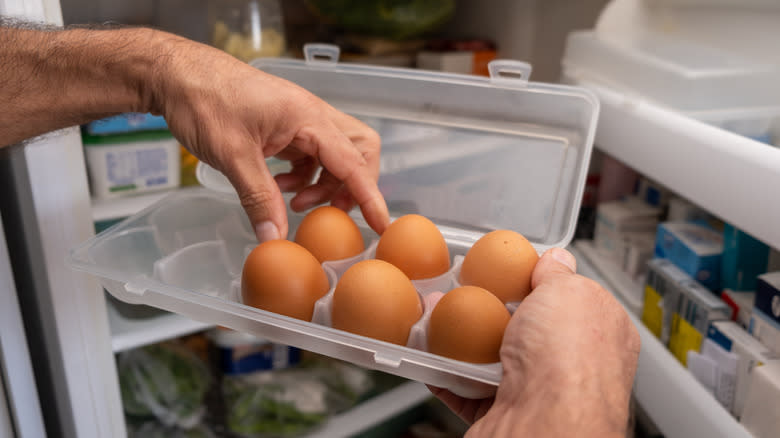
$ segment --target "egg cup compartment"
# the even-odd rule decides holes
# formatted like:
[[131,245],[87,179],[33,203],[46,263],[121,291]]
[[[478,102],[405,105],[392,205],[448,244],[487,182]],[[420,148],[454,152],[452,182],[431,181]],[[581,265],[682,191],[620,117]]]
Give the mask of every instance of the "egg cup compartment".
[[155,229],[158,246],[166,256],[190,245],[206,241],[227,239],[234,240],[253,238],[254,234],[248,229],[248,219],[242,222],[242,218],[245,214],[240,206],[232,203],[216,201],[205,197],[197,197],[184,201],[174,200],[165,203],[150,213],[148,217],[148,225]]
[[161,259],[154,263],[154,276],[164,283],[188,290],[232,301],[238,301],[238,297],[234,296],[232,285],[237,267],[231,265],[231,258],[228,254],[227,247],[223,240],[212,240],[193,244],[179,250]]
[[[359,262],[366,259],[367,250],[364,251],[352,257],[344,259],[338,260],[334,260],[326,261],[322,263],[323,267],[326,267],[332,271],[336,278],[340,278],[350,267]],[[371,244],[375,246],[377,241],[376,240]]]
[[[457,269],[459,273],[459,265],[455,266],[458,261],[458,256],[456,256],[447,272],[435,277],[424,279],[411,280],[416,289],[424,296],[435,291],[445,292],[451,290],[453,286],[454,275]],[[379,241],[375,240],[366,250],[364,253],[364,260],[375,259],[376,251]]]

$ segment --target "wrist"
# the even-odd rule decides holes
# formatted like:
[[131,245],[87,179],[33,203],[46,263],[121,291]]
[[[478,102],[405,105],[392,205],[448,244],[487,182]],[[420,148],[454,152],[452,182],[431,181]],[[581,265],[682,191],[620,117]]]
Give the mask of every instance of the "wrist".
[[569,374],[556,376],[554,372],[529,378],[517,380],[505,386],[503,382],[491,411],[481,420],[490,425],[488,433],[478,433],[488,429],[476,428],[473,437],[489,436],[494,437],[529,436],[564,437],[575,436],[590,437],[612,437],[621,438],[625,436],[628,420],[628,396],[621,385],[605,383],[595,375],[587,378],[582,374],[576,375]]

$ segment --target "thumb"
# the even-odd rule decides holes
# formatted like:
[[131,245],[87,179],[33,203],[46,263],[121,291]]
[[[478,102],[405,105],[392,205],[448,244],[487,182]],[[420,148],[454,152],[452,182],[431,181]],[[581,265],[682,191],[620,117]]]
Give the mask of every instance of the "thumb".
[[572,275],[576,273],[576,260],[572,254],[566,250],[561,248],[551,248],[544,253],[537,263],[532,274],[532,289],[534,289],[543,283],[549,282],[557,277]]
[[257,239],[260,243],[270,240],[287,238],[288,226],[285,203],[279,188],[276,182],[267,167],[263,159],[250,163],[242,162],[225,174],[235,188],[241,203],[255,231]]

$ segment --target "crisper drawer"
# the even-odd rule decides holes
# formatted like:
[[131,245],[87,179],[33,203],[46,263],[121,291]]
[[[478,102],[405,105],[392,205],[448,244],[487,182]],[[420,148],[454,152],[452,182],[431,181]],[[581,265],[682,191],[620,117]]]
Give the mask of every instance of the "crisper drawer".
[[[307,47],[307,60],[264,59],[253,62],[255,67],[298,83],[339,108],[363,120],[378,131],[382,139],[380,187],[393,217],[416,212],[437,224],[449,247],[451,269],[435,282],[414,282],[424,306],[423,316],[414,327],[406,347],[338,330],[329,326],[329,293],[316,304],[312,321],[303,321],[241,304],[240,283],[244,259],[258,242],[233,190],[221,174],[204,166],[199,174],[207,189],[173,194],[73,249],[71,265],[99,277],[110,294],[124,301],[150,305],[212,323],[448,389],[463,396],[477,398],[493,394],[501,377],[501,363],[473,364],[427,353],[423,341],[430,310],[425,297],[433,290],[445,293],[454,286],[461,258],[482,235],[497,228],[521,232],[539,252],[553,246],[565,246],[572,238],[591,152],[599,102],[581,88],[529,83],[530,65],[509,61],[493,62],[491,78],[339,64],[333,47]],[[351,213],[368,244],[364,252],[352,260],[323,263],[332,291],[346,265],[373,256],[373,244],[378,238],[356,211]],[[303,216],[288,210],[291,239]]]

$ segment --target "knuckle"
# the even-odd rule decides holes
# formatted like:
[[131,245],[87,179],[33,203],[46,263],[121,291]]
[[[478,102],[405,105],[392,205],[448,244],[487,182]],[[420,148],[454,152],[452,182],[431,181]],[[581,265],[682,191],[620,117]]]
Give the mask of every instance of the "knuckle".
[[378,132],[370,128],[366,127],[363,131],[363,136],[366,143],[370,148],[368,152],[374,151],[378,153],[381,148],[381,138]]
[[268,190],[257,190],[245,193],[240,195],[240,202],[246,211],[256,214],[265,214],[269,212],[271,203],[273,199],[273,194]]

